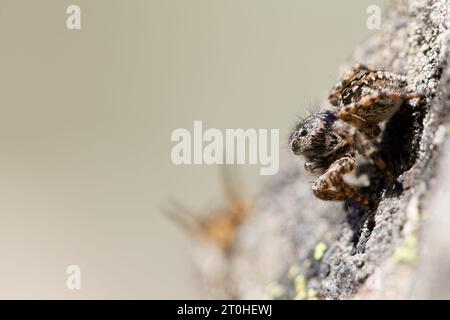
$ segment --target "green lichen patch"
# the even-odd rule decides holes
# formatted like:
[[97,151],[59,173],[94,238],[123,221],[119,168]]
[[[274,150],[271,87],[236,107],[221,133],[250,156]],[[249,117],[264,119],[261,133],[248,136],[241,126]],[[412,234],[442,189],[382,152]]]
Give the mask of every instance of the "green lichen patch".
[[325,253],[327,249],[327,245],[323,242],[320,242],[315,246],[314,251],[314,259],[318,261],[322,258]]

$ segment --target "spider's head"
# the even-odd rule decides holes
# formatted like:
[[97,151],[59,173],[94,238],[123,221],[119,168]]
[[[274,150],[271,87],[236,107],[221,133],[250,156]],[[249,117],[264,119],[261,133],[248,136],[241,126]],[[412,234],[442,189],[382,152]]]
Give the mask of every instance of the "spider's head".
[[337,119],[336,115],[329,111],[321,110],[309,116],[299,123],[297,125],[291,133],[289,141],[292,152],[296,155],[302,155],[308,160],[328,157],[332,153],[342,147],[345,143],[341,137],[340,137],[333,131],[332,126]]

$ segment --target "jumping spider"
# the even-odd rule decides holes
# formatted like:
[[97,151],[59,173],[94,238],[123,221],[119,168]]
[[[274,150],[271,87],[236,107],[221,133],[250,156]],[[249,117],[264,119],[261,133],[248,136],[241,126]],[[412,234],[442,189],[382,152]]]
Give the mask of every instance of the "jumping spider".
[[388,119],[397,112],[404,102],[414,99],[421,99],[422,95],[407,89],[406,77],[401,75],[385,71],[372,69],[358,63],[335,86],[328,97],[332,107],[328,110],[324,108],[306,118],[295,127],[290,137],[290,145],[292,152],[296,155],[302,155],[305,159],[305,169],[319,175],[312,187],[314,194],[319,198],[325,200],[343,200],[351,198],[365,205],[369,205],[369,200],[356,189],[344,181],[343,176],[357,168],[355,157],[358,153],[366,158],[380,169],[389,181],[394,182],[396,178],[387,166],[374,142],[375,138],[382,132],[378,124]]

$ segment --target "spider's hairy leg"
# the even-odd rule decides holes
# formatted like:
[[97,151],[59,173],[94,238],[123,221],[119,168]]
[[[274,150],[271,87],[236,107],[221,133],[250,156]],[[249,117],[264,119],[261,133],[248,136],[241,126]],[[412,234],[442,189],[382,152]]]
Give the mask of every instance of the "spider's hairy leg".
[[351,145],[361,154],[376,165],[383,173],[388,180],[392,182],[396,180],[395,176],[390,172],[387,167],[379,152],[379,150],[374,143],[370,140],[356,128],[350,125],[342,120],[337,120],[333,125],[333,130],[344,139],[345,139],[348,144]]
[[338,106],[339,100],[339,96],[343,89],[362,71],[371,71],[372,69],[362,64],[355,64],[349,72],[343,76],[339,82],[333,87],[329,96],[329,100],[332,105],[337,106]]
[[349,123],[358,129],[363,133],[369,138],[372,139],[377,137],[381,132],[379,125],[374,123],[370,123],[364,120],[360,117],[354,114],[347,112],[343,112],[339,114],[340,119],[345,121]]
[[[328,200],[341,201],[350,198],[365,205],[369,205],[369,200],[363,196],[355,189],[346,183],[343,179],[343,175],[352,171],[356,167],[356,163],[354,159],[349,157],[345,157],[335,161],[325,173],[316,180],[312,187],[314,194],[319,198],[323,200]],[[330,189],[334,188],[334,190]]]
[[371,94],[366,95],[359,100],[344,106],[340,108],[338,113],[338,117],[343,120],[350,122],[353,115],[366,111],[366,112],[375,114],[384,112],[389,113],[387,110],[380,110],[374,109],[371,113],[369,110],[370,108],[375,107],[380,108],[379,103],[389,100],[393,103],[389,106],[385,106],[386,109],[394,108],[397,102],[414,99],[420,99],[424,97],[420,94],[415,92],[410,92],[402,93],[386,91],[376,91]]

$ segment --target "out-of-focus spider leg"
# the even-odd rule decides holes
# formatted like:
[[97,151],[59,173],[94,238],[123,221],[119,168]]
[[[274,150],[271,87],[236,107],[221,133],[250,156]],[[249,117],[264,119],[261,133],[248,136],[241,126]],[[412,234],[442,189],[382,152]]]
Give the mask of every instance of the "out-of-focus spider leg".
[[251,212],[251,205],[249,199],[244,196],[243,186],[236,172],[232,173],[230,167],[226,166],[222,166],[221,169],[222,183],[224,191],[228,201],[228,209],[230,214],[230,218],[237,224],[241,223],[250,216]]
[[376,165],[383,173],[389,181],[394,182],[396,179],[394,175],[389,171],[384,161],[381,156],[377,147],[363,134],[356,128],[350,125],[342,120],[337,120],[333,125],[333,130],[344,139],[345,139],[347,143],[351,145],[361,154]]
[[343,89],[362,71],[369,71],[373,70],[364,65],[360,64],[355,64],[349,72],[343,76],[341,80],[333,87],[329,96],[329,100],[332,105],[337,106],[338,106],[339,96]]
[[221,210],[212,215],[195,215],[191,213],[182,205],[172,200],[172,208],[166,208],[163,211],[168,217],[180,226],[192,237],[200,237],[214,243],[226,253],[229,253],[233,245],[238,225],[235,220],[234,216],[235,212],[230,214],[228,210]]
[[191,210],[190,210],[185,206],[177,201],[172,199],[169,203],[170,206],[166,206],[160,210],[169,218],[184,229],[188,234],[193,235],[197,235],[203,232],[202,225],[201,221],[197,215],[193,214]]
[[[358,191],[346,183],[343,179],[343,175],[350,172],[355,168],[356,164],[355,159],[348,157],[344,157],[334,162],[327,171],[316,180],[312,187],[314,194],[319,198],[323,200],[333,200],[338,201],[350,198],[365,205],[369,205],[369,200],[361,195]],[[334,188],[334,190],[330,189]]]

